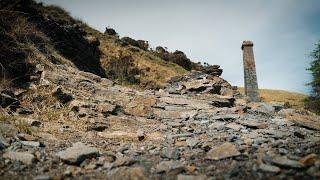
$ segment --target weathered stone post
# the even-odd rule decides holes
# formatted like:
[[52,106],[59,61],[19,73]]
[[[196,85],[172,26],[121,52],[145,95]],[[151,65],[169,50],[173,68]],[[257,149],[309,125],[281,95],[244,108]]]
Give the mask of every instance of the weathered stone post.
[[244,73],[244,77],[245,87],[244,85],[245,91],[245,95],[248,97],[249,101],[257,102],[261,101],[260,100],[258,89],[258,85],[257,80],[255,63],[253,49],[253,42],[251,41],[243,41],[242,45],[243,55]]

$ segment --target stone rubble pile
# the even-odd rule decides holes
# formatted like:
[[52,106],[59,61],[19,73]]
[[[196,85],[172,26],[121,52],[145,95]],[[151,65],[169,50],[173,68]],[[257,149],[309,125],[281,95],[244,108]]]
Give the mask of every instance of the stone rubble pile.
[[231,96],[237,94],[237,93],[231,85],[225,80],[218,76],[214,75],[207,74],[203,72],[197,71],[191,71],[190,73],[184,76],[178,76],[174,77],[169,80],[165,89],[167,91],[170,93],[175,94],[186,94],[190,93],[197,94],[202,94],[207,93],[211,94],[226,95]]
[[[229,83],[218,77],[197,72],[193,72],[186,76],[172,79],[164,90],[154,91],[140,91],[115,85],[109,80],[65,66],[58,66],[54,71],[44,73],[39,84],[35,84],[35,92],[27,95],[35,103],[45,103],[47,98],[55,98],[56,105],[50,106],[51,111],[43,116],[38,116],[36,112],[22,117],[15,112],[11,116],[17,118],[12,121],[0,121],[0,176],[6,179],[18,178],[37,179],[176,179],[182,180],[193,179],[320,179],[320,124],[316,117],[300,113],[281,104],[257,103],[247,103],[233,94],[228,95],[221,93],[223,88],[233,90]],[[17,122],[24,122],[33,128],[33,133],[21,132],[22,126],[17,126]],[[18,103],[14,96],[1,105],[9,107],[8,102]],[[37,94],[43,87],[52,97]],[[1,113],[8,109],[2,108]],[[18,104],[24,104],[22,100]],[[219,85],[220,91],[216,90]]]

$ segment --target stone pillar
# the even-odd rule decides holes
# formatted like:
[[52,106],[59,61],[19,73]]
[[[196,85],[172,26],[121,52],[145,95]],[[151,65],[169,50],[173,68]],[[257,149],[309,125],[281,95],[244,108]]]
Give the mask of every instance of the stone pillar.
[[251,41],[243,41],[242,45],[243,55],[244,74],[244,78],[245,86],[244,85],[245,91],[245,95],[248,97],[249,101],[257,102],[261,101],[260,100],[258,89],[258,85],[257,80],[255,63],[253,51],[253,42]]

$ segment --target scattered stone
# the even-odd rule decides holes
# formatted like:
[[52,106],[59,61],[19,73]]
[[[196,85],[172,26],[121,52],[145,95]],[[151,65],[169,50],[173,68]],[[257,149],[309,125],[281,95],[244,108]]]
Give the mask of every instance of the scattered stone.
[[192,138],[188,138],[186,141],[187,145],[191,147],[192,148],[193,148],[197,145],[198,145],[200,141],[198,139]]
[[271,104],[265,103],[249,103],[249,105],[248,105],[252,111],[256,113],[267,114],[273,114],[275,113],[275,109]]
[[83,161],[88,158],[97,157],[99,154],[98,150],[96,148],[87,146],[84,144],[80,142],[76,142],[78,143],[74,143],[72,147],[66,149],[66,150],[58,152],[57,155],[58,157],[68,164],[76,164],[78,165]]
[[94,123],[88,126],[87,129],[89,131],[93,130],[96,131],[102,132],[103,131],[109,127],[107,123],[103,122],[94,122]]
[[218,121],[216,122],[215,122],[210,125],[209,126],[210,129],[216,129],[220,130],[224,128],[225,126],[226,128],[225,123],[226,122],[222,122]]
[[213,117],[212,120],[213,120],[228,121],[238,119],[240,116],[236,114],[228,114],[224,115],[218,115]]
[[53,178],[51,176],[47,175],[40,175],[36,176],[33,180],[52,180]]
[[206,159],[215,160],[219,160],[231,157],[238,156],[240,155],[240,152],[236,149],[235,145],[234,145],[230,143],[225,143],[209,151],[206,156]]
[[107,103],[99,103],[97,106],[98,111],[104,114],[111,114],[115,111],[116,107],[117,106]]
[[4,153],[2,157],[8,159],[15,161],[19,161],[27,165],[29,165],[33,164],[36,160],[34,155],[30,153],[26,152],[16,152],[11,151]]
[[132,180],[146,180],[150,178],[147,178],[145,169],[142,167],[120,167],[108,172],[108,179],[117,180],[121,180],[125,179]]
[[271,162],[276,165],[281,167],[288,168],[292,168],[299,169],[304,168],[303,164],[300,163],[300,162],[293,160],[288,159],[286,156],[282,156],[280,157],[276,157],[271,159]]
[[230,129],[232,129],[236,131],[239,131],[240,129],[244,129],[244,126],[240,125],[236,123],[232,123],[234,122],[227,124],[226,127]]
[[192,137],[194,135],[191,133],[181,133],[183,134],[178,134],[168,135],[168,139],[175,139],[188,137]]
[[186,168],[185,167],[180,161],[176,161],[170,160],[172,161],[161,161],[155,168],[157,173],[163,173],[178,174],[184,172]]
[[312,177],[316,177],[317,180],[320,176],[320,170],[318,168],[314,167],[310,167],[307,171],[307,174]]
[[156,100],[154,97],[146,97],[138,96],[132,100],[130,101],[132,102],[128,103],[124,109],[125,113],[128,114],[136,116],[147,117],[149,117],[153,115],[153,111],[151,107],[155,105],[157,101]]
[[138,140],[141,141],[145,138],[145,135],[143,129],[139,129],[137,132]]
[[263,164],[263,163],[259,165],[259,170],[260,170],[264,172],[273,173],[279,173],[281,170],[279,167],[266,164]]
[[311,166],[313,166],[315,163],[318,157],[316,154],[310,154],[300,159],[299,162],[306,167]]
[[260,123],[254,120],[250,119],[246,120],[238,121],[240,124],[249,128],[256,129],[264,129],[268,127],[269,126],[265,123]]
[[267,134],[271,135],[271,137],[276,138],[282,139],[283,138],[287,137],[288,135],[286,132],[278,130],[268,129],[263,131],[261,131]]
[[175,148],[174,149],[170,148],[164,148],[161,153],[161,157],[164,158],[172,159],[176,160],[180,158],[180,154],[179,149]]
[[20,141],[21,143],[22,144],[26,146],[35,147],[40,147],[40,142],[34,141]]
[[297,111],[294,109],[283,109],[279,111],[278,114],[279,115],[284,117],[289,116],[295,113]]
[[205,180],[208,178],[204,175],[199,175],[195,176],[191,175],[186,175],[180,174],[177,176],[177,180]]
[[126,166],[130,166],[134,164],[135,162],[136,164],[136,160],[132,159],[134,158],[126,157],[122,157],[124,158],[119,158],[113,163],[112,167],[117,167]]

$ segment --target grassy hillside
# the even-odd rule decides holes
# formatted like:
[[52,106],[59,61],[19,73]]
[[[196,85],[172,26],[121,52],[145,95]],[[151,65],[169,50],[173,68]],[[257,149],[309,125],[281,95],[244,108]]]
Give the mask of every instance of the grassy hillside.
[[[299,108],[304,108],[304,101],[308,96],[305,94],[280,90],[264,89],[260,89],[259,91],[261,98],[263,102],[287,102],[294,108],[296,108],[301,109]],[[239,87],[238,89],[242,95],[243,93],[244,95],[244,89],[243,87]]]
[[47,67],[54,67],[53,64],[65,64],[77,67],[81,70],[91,72],[114,80],[120,84],[127,85],[134,85],[143,88],[160,88],[170,77],[184,74],[187,70],[177,64],[164,60],[157,56],[150,50],[133,46],[129,44],[124,45],[124,43],[117,34],[113,35],[102,33],[92,28],[80,20],[72,17],[62,8],[55,6],[44,6],[31,0],[18,0],[13,4],[8,0],[0,1],[0,22],[2,25],[0,31],[0,35],[2,42],[0,47],[1,69],[1,85],[5,82],[11,86],[20,85],[34,80],[31,78],[36,76],[36,65],[41,64]]
[[[174,76],[181,75],[188,71],[174,63],[166,61],[156,56],[151,52],[147,50],[138,48],[131,45],[123,46],[120,38],[116,35],[109,35],[98,31],[92,28],[87,24],[80,20],[72,18],[68,13],[61,8],[56,6],[45,6],[45,13],[49,15],[54,15],[58,20],[62,20],[79,25],[86,33],[86,39],[96,39],[99,41],[100,59],[101,65],[105,72],[107,77],[116,80],[119,84],[128,85],[132,85],[136,84],[143,88],[159,88],[169,79]],[[112,72],[117,72],[114,78]],[[129,60],[133,61],[128,63]],[[131,77],[134,78],[127,79]]]

